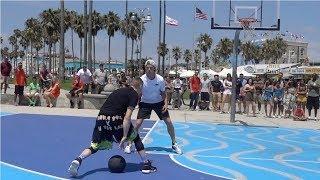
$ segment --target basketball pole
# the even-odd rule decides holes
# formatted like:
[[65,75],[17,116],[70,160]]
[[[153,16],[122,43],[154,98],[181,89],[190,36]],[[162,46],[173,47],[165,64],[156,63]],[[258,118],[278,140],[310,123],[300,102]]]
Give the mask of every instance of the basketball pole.
[[231,105],[230,122],[233,123],[237,122],[236,121],[235,119],[236,109],[236,90],[237,72],[237,67],[238,55],[239,37],[241,30],[236,30],[234,40],[233,51],[234,57],[232,63],[232,88]]

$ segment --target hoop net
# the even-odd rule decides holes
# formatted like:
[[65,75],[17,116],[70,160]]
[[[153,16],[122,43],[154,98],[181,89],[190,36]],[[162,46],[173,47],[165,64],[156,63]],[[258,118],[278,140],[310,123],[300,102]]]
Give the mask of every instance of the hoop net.
[[253,24],[257,22],[257,19],[253,18],[241,18],[237,21],[239,21],[240,25],[243,29],[244,35],[244,40],[246,41],[250,41],[254,36],[255,38],[255,33],[254,29],[255,31]]

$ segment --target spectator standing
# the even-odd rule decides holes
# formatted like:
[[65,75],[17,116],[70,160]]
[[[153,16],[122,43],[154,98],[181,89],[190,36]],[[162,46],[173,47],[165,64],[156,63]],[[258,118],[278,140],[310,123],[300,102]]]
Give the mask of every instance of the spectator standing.
[[171,101],[173,90],[173,85],[170,77],[168,75],[165,79],[165,88],[168,101],[168,104],[171,105]]
[[210,86],[210,79],[209,81],[208,77],[206,73],[203,74],[203,79],[201,79],[201,99],[202,103],[204,103],[206,108],[204,109],[209,110],[210,110],[209,108],[210,100],[210,96],[209,92]]
[[[232,90],[231,92],[232,86],[232,80],[231,73],[230,75],[228,72],[227,77],[223,82],[224,91],[223,92],[223,97],[221,107],[221,113],[225,113],[225,112],[229,113],[230,112],[231,102],[231,98]],[[226,103],[228,103],[228,106],[227,111],[224,111],[225,102]]]
[[[272,82],[270,80],[266,80],[265,84],[263,89],[264,89],[263,93],[262,98],[264,102],[265,116],[267,117],[271,117],[273,110],[273,96],[274,88]],[[268,104],[269,106],[269,114],[268,111]]]
[[96,69],[94,73],[93,72],[94,85],[95,89],[94,87],[94,93],[100,94],[103,90],[104,87],[106,83],[106,77],[107,79],[106,72],[104,69],[104,65],[103,64],[99,64],[99,69]]
[[130,83],[129,83],[127,78],[124,72],[120,72],[119,85],[121,87],[129,87],[130,85]]
[[90,71],[86,66],[82,66],[84,67],[78,71],[76,75],[80,77],[80,78],[84,84],[84,90],[83,88],[84,93],[88,94],[87,93],[89,92],[89,88],[93,81],[92,73]]
[[258,109],[258,112],[260,115],[261,111],[262,104],[263,102],[262,97],[264,85],[264,83],[260,76],[257,76],[255,81],[254,83],[256,91],[256,96],[255,101],[257,105]]
[[301,81],[300,79],[300,82],[298,82],[297,93],[296,95],[297,99],[297,106],[301,106],[301,107],[304,113],[305,111],[307,99],[307,86],[302,79]]
[[184,93],[187,91],[188,87],[187,83],[187,79],[182,79],[182,89],[181,98],[183,105],[187,105],[186,104],[184,101]]
[[189,109],[191,110],[195,110],[197,106],[200,90],[200,84],[201,86],[200,78],[198,76],[198,71],[195,71],[195,73],[192,77],[191,76],[189,81],[190,85],[190,92],[191,92],[190,96],[190,100]]
[[[23,69],[22,68],[22,63],[20,62],[18,63],[18,67],[15,71],[15,88],[14,95],[15,93],[14,100],[14,105],[21,105],[21,103],[24,93],[24,85],[25,87],[27,82],[26,77],[26,75]],[[19,101],[17,104],[17,97],[19,94]]]
[[50,88],[44,92],[44,99],[46,100],[47,106],[48,107],[52,108],[55,105],[53,105],[56,101],[60,94],[60,85],[58,80],[57,77],[53,77],[52,80],[52,84]]
[[214,79],[210,82],[211,84],[211,88],[210,86],[212,97],[212,103],[213,111],[218,111],[220,110],[221,98],[221,94],[223,91],[223,85],[221,81],[219,79],[219,75],[214,75]]
[[247,116],[249,116],[249,106],[251,105],[253,113],[253,117],[257,116],[256,115],[255,96],[256,97],[255,93],[256,91],[255,86],[252,79],[250,79],[252,78],[248,79],[247,83],[243,88],[244,94],[245,92],[244,103],[246,104],[245,108],[246,107],[245,111],[246,111]]
[[[11,71],[12,70],[12,66],[7,57],[4,57],[3,62],[1,62],[1,92],[2,94],[2,89],[4,89],[3,94],[4,93],[5,95],[7,90]],[[4,88],[3,87],[4,84]]]
[[284,117],[286,118],[288,118],[290,117],[292,113],[295,108],[295,104],[296,98],[295,96],[296,90],[293,85],[293,82],[289,82],[288,84],[287,82],[287,89],[285,91],[283,103],[284,103],[284,115],[285,113]]
[[[274,103],[273,116],[276,117],[281,118],[281,117],[283,114],[283,104],[284,90],[283,85],[281,88],[281,83],[282,82],[278,81],[274,83]],[[278,115],[276,115],[277,111],[278,109]]]
[[[246,107],[245,94],[243,90],[244,86],[247,84],[247,80],[245,79],[243,74],[240,74],[239,78],[237,79],[236,86],[236,99],[238,103],[239,113],[241,114],[246,112]],[[243,112],[242,109],[242,105],[243,107]]]
[[319,79],[317,74],[313,74],[312,77],[311,81],[310,79],[309,81],[307,85],[308,85],[308,90],[307,103],[308,115],[308,119],[312,119],[311,116],[311,110],[314,109],[314,112],[315,118],[313,119],[317,120],[317,110],[319,109],[319,105],[320,87],[320,79]]

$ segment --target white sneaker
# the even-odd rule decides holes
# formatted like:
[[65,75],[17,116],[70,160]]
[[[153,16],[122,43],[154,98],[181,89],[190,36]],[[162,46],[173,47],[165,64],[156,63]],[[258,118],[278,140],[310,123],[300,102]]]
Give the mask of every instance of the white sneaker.
[[125,147],[124,152],[128,154],[132,153],[131,152],[131,145],[129,145]]
[[181,155],[182,153],[182,151],[176,142],[173,146],[172,144],[172,148],[176,153]]
[[75,160],[74,159],[71,163],[70,167],[69,167],[68,171],[71,176],[72,177],[76,177],[78,172],[78,169],[80,165],[79,161]]

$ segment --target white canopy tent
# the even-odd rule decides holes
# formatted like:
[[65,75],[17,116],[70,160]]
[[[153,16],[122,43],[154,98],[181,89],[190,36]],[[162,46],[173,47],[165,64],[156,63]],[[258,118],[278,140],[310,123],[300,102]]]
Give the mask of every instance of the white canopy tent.
[[[220,77],[224,78],[227,77],[227,74],[231,74],[232,76],[232,68],[228,69],[229,68],[225,68],[220,72],[218,73]],[[245,78],[246,77],[253,77],[254,75],[250,73],[249,73],[242,68],[238,68],[237,71],[237,76],[240,76],[238,75],[243,74]]]
[[214,75],[218,74],[218,73],[210,69],[206,70],[202,70],[200,73],[201,78],[202,77],[204,73],[208,75],[209,78],[213,77]]
[[181,78],[186,78],[190,77],[194,75],[194,71],[190,70],[187,71],[187,70],[183,71],[182,71],[180,75]]

